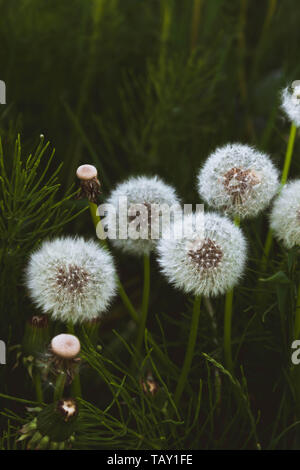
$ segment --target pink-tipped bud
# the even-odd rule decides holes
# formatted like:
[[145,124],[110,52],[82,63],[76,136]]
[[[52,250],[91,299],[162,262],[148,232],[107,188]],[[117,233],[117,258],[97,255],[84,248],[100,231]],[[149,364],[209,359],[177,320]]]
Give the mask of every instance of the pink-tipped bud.
[[77,177],[81,180],[90,180],[94,178],[97,178],[97,170],[95,166],[89,164],[85,164],[78,167],[76,173]]
[[61,334],[54,337],[51,342],[51,346],[52,352],[56,355],[65,359],[73,359],[79,354],[81,347],[79,339],[75,336],[70,334]]

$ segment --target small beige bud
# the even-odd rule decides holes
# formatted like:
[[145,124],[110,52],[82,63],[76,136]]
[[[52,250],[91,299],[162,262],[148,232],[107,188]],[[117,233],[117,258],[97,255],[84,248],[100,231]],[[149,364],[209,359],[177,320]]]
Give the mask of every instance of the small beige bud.
[[70,334],[61,334],[54,337],[51,342],[51,346],[52,352],[56,355],[65,359],[73,359],[79,354],[81,347],[79,339],[75,336]]
[[90,180],[94,178],[97,178],[97,170],[95,166],[89,164],[85,164],[78,167],[76,173],[77,177],[81,180]]

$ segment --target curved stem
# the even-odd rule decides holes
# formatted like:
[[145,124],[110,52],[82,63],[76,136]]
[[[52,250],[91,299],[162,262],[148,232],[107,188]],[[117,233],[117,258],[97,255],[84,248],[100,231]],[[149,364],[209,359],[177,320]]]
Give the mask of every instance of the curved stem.
[[225,300],[225,305],[224,328],[224,348],[225,364],[227,369],[232,373],[233,371],[233,366],[231,346],[231,329],[232,317],[233,295],[233,288],[231,291],[227,292]]
[[148,312],[149,305],[150,287],[150,255],[144,255],[144,284],[143,291],[142,308],[137,339],[136,348],[139,353],[143,342],[145,331],[145,329]]
[[174,399],[176,406],[179,402],[184,389],[191,366],[197,337],[199,320],[200,316],[201,297],[195,297],[191,324],[189,337],[188,344],[185,357],[184,362],[179,379],[176,389]]
[[[290,130],[289,138],[286,152],[284,164],[282,173],[281,184],[281,190],[286,182],[288,177],[291,164],[294,146],[296,135],[297,129],[296,125],[292,122]],[[262,258],[261,263],[261,272],[265,272],[267,265],[267,263],[271,249],[273,240],[273,235],[271,229],[269,229],[268,232],[265,244]]]

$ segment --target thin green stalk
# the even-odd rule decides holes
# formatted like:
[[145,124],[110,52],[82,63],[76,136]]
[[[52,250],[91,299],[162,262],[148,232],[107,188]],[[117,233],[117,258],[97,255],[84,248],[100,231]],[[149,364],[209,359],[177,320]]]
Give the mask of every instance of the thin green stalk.
[[40,374],[37,372],[35,372],[34,377],[34,382],[36,394],[37,401],[41,403],[43,403],[43,393],[41,379]]
[[[231,339],[232,319],[233,309],[233,305],[234,289],[232,289],[226,294],[225,301],[224,324],[224,352],[225,364],[228,370],[233,374],[233,363],[232,356]],[[238,226],[240,225],[240,219],[237,215],[234,220],[235,225]]]
[[300,333],[300,283],[299,283],[297,296],[296,307],[295,316],[294,335],[294,339],[299,339]]
[[128,312],[131,316],[135,323],[139,323],[140,320],[138,315],[129,298],[125,291],[123,286],[119,278],[117,278],[117,282],[118,286],[119,294],[123,303],[126,308]]
[[293,152],[295,140],[297,129],[296,125],[292,122],[290,130],[290,132],[287,149],[285,159],[284,166],[282,174],[281,183],[282,186],[286,183],[289,172],[292,159]]
[[136,348],[138,352],[140,351],[144,337],[145,331],[146,322],[148,313],[149,306],[150,286],[150,255],[144,255],[144,284],[143,291],[142,308],[137,339]]
[[74,323],[70,321],[67,324],[67,328],[68,334],[70,334],[74,335],[75,333]]
[[[285,158],[284,165],[282,173],[281,184],[281,189],[286,183],[288,177],[292,159],[295,141],[296,136],[297,128],[293,122],[291,125],[289,138]],[[272,229],[269,229],[266,239],[262,258],[261,263],[261,272],[265,272],[267,265],[268,260],[272,245],[273,239]]]
[[193,312],[190,331],[189,337],[188,344],[185,357],[184,362],[179,379],[176,389],[174,399],[176,405],[178,405],[182,394],[184,390],[193,359],[198,330],[198,327],[200,315],[201,298],[200,296],[195,298],[194,303]]
[[[122,301],[128,312],[136,323],[139,323],[139,316],[136,311],[127,294],[118,276],[117,277],[117,281],[119,293]],[[92,220],[95,227],[97,233],[103,233],[103,227],[102,229],[101,219],[97,212],[97,205],[89,201],[89,206]],[[108,249],[107,239],[99,239],[101,245]]]
[[64,373],[60,373],[57,378],[55,385],[54,394],[54,402],[55,402],[61,399],[63,396],[66,380],[66,376]]
[[226,293],[225,304],[224,329],[224,350],[225,364],[227,369],[232,373],[233,371],[233,366],[231,346],[231,330],[232,318],[233,308],[232,310],[233,302],[233,289]]
[[82,397],[81,388],[80,377],[78,372],[77,372],[73,380],[71,388],[73,398],[80,398]]
[[97,211],[98,207],[95,203],[89,201],[89,204],[90,212],[93,223],[96,230],[97,236],[102,246],[103,246],[108,249],[107,239],[103,238],[104,232],[102,225],[100,216],[99,216]]
[[[81,396],[81,389],[80,378],[78,373],[77,372],[72,383],[72,393],[75,398],[80,398]],[[74,323],[72,322],[68,322],[67,326],[67,330],[69,334],[75,334],[75,330]],[[65,383],[65,381],[63,385],[62,386],[64,390]],[[63,376],[65,375],[63,374],[60,375]],[[58,381],[60,377],[60,376],[59,376]],[[63,389],[62,392],[60,393],[63,393]]]
[[196,47],[197,43],[199,27],[201,14],[202,2],[204,0],[194,0],[193,10],[192,15],[191,36],[191,52],[193,52]]
[[171,23],[172,19],[172,12],[173,0],[164,0],[161,2],[162,12],[162,19],[161,42],[161,47],[160,51],[159,62],[160,70],[162,77],[164,76],[165,68],[166,57],[167,47],[167,43],[169,39]]

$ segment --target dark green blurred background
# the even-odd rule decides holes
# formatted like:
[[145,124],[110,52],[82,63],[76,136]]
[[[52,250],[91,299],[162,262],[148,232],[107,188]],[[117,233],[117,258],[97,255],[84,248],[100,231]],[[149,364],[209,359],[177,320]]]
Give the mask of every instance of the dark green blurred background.
[[195,173],[203,160],[217,145],[230,141],[249,142],[267,150],[279,161],[282,156],[288,127],[277,111],[279,89],[287,80],[299,77],[300,4],[296,0],[51,0],[0,0],[0,77],[7,84],[7,105],[0,108],[2,133],[5,139],[9,120],[22,133],[24,142],[34,142],[42,132],[57,149],[56,160],[64,162],[63,175],[68,184],[74,180],[74,171],[78,163],[91,162],[98,166],[104,190],[108,191],[116,182],[133,173],[158,173],[178,188],[180,195],[191,202],[195,200]]

